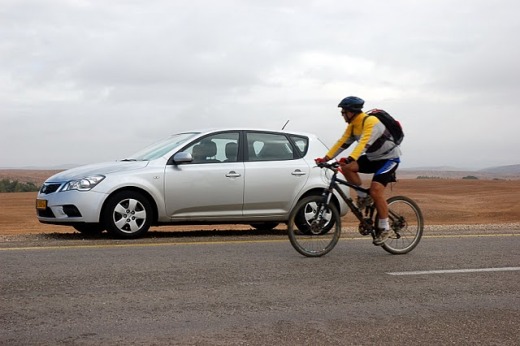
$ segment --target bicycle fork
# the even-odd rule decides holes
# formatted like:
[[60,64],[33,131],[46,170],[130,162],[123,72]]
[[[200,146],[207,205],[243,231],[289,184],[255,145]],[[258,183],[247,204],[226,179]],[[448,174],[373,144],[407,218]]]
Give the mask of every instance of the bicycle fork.
[[318,203],[314,212],[315,217],[310,224],[310,230],[312,234],[316,235],[321,234],[322,230],[322,226],[327,222],[325,215],[327,211],[327,207],[331,200],[331,187],[330,187],[322,192],[323,203]]

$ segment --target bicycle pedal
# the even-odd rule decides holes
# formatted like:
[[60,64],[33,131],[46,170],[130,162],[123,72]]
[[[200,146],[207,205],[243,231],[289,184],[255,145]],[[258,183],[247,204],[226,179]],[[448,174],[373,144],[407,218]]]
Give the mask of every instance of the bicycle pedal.
[[366,236],[370,234],[370,231],[368,230],[362,229],[358,229],[359,232],[362,236]]

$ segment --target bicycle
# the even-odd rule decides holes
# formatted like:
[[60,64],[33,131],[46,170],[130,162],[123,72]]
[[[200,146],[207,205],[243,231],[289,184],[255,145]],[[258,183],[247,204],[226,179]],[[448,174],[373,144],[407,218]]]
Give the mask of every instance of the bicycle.
[[[348,195],[341,189],[341,185],[365,192],[369,197],[369,189],[358,186],[337,177],[341,170],[338,162],[332,163],[320,163],[317,167],[329,169],[333,171],[329,186],[325,189],[321,196],[317,195],[308,196],[297,203],[290,214],[288,224],[288,233],[291,244],[300,254],[309,257],[320,257],[331,251],[338,242],[342,232],[340,212],[332,199],[334,190],[338,193],[352,212],[360,222],[358,229],[360,234],[364,236],[371,236],[374,240],[380,232],[377,227],[378,218],[374,203],[370,197],[370,203],[360,209]],[[404,196],[394,196],[387,199],[389,210],[389,219],[390,227],[396,235],[388,239],[381,247],[391,254],[405,254],[413,250],[418,244],[423,234],[424,222],[420,207],[411,199]]]

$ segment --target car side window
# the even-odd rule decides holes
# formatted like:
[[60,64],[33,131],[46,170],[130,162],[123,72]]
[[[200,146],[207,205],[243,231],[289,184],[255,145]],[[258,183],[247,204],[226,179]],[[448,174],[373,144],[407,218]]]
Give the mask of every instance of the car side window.
[[238,152],[239,132],[225,132],[218,134],[207,136],[195,142],[183,151],[192,154],[193,160],[191,164],[211,163],[232,162],[238,162]]
[[285,135],[268,133],[254,132],[249,132],[247,135],[247,150],[249,158],[249,161],[274,161],[294,159],[294,151],[293,147],[288,139]]
[[307,137],[298,136],[294,135],[291,135],[290,138],[292,140],[295,145],[300,157],[304,157],[307,152],[308,148],[309,141]]

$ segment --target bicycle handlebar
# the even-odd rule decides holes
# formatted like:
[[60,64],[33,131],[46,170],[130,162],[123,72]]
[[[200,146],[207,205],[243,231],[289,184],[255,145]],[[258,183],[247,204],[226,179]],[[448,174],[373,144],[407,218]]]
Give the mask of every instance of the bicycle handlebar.
[[331,163],[327,162],[325,162],[317,163],[317,167],[323,168],[327,168],[333,170],[339,169],[340,165],[338,161],[335,161]]

